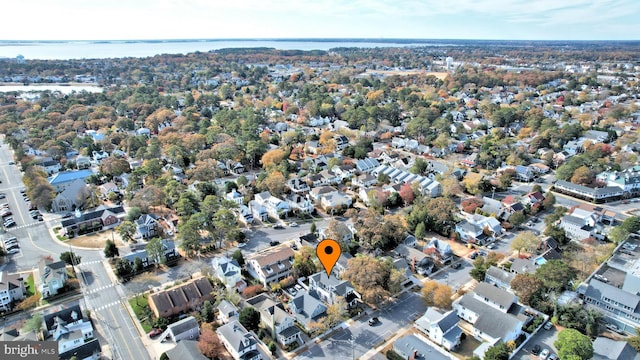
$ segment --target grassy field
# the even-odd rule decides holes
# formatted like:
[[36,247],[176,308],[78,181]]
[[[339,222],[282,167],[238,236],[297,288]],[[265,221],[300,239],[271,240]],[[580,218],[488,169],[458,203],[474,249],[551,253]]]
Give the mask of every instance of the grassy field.
[[150,308],[148,304],[148,300],[146,295],[139,295],[135,297],[128,300],[133,309],[145,332],[149,332],[153,326],[152,317],[152,313]]

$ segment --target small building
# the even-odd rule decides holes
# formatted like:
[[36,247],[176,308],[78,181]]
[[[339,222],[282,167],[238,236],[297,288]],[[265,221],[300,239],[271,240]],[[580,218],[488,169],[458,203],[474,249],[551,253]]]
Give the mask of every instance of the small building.
[[192,340],[198,340],[200,333],[200,327],[197,321],[194,316],[190,316],[185,318],[167,326],[167,333],[175,343],[185,339]]

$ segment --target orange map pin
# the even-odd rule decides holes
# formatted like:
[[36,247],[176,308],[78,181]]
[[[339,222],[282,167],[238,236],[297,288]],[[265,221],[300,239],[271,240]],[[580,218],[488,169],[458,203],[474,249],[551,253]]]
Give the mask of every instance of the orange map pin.
[[337,241],[330,239],[325,239],[318,244],[316,248],[316,253],[326,272],[328,277],[330,277],[331,272],[334,266],[338,260],[341,254],[341,249],[339,244]]

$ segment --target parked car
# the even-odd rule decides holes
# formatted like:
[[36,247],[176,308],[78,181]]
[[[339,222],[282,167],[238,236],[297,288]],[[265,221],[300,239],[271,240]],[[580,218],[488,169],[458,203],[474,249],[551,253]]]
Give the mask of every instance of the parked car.
[[531,350],[531,352],[533,355],[537,355],[539,354],[541,350],[540,345],[536,344],[535,343]]
[[284,229],[284,226],[280,224],[277,224],[273,226],[273,229]]
[[487,245],[487,248],[491,250],[498,248],[496,247],[498,246],[494,243],[490,243],[492,244]]
[[0,199],[5,199],[6,198],[6,194],[4,193],[0,193]]
[[543,360],[547,360],[548,356],[549,356],[550,352],[547,348],[543,349],[539,355],[539,359]]
[[20,250],[16,248],[16,249],[9,250],[8,249],[7,254],[12,255],[18,253]]
[[293,288],[288,289],[289,293],[293,296],[297,295],[297,289],[296,291],[295,287],[291,287]]
[[380,320],[376,317],[371,318],[368,322],[369,326],[374,326],[379,323],[380,323]]
[[543,327],[545,330],[550,330],[553,326],[553,324],[549,321],[548,322],[547,321]]
[[298,224],[295,222],[293,222],[288,225],[291,227],[298,227]]
[[551,353],[548,358],[548,360],[558,360],[558,356],[554,353]]
[[476,252],[474,252],[470,254],[470,259],[476,259],[478,255],[478,253]]
[[272,246],[276,246],[280,244],[280,242],[278,241],[271,241],[270,244]]
[[157,328],[153,328],[148,334],[151,338],[155,337],[161,334],[162,332],[163,331]]
[[239,243],[237,247],[240,248],[242,248],[246,246],[246,243]]
[[455,269],[457,269],[461,267],[461,263],[459,262],[455,262],[457,263],[452,264],[452,268]]

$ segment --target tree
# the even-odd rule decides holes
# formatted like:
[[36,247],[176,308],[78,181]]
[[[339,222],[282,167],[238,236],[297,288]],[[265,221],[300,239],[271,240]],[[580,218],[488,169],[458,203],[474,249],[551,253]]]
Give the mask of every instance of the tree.
[[317,226],[315,222],[316,221],[312,221],[311,225],[310,226],[310,230],[309,230],[311,234],[315,234],[317,231]]
[[529,231],[524,231],[519,233],[512,241],[510,245],[512,250],[518,251],[519,256],[522,249],[526,250],[524,251],[530,252],[536,249],[539,245],[540,241],[537,236],[533,232]]
[[444,309],[450,309],[452,302],[452,289],[447,285],[441,284],[434,280],[429,281],[425,282],[421,291],[422,298],[427,306],[433,306]]
[[515,211],[509,218],[509,223],[515,227],[518,227],[526,221],[526,216],[523,211]]
[[67,251],[60,254],[60,260],[64,261],[67,265],[72,265],[74,266],[80,264],[81,260],[81,256],[80,256],[76,254],[71,251]]
[[555,291],[560,291],[567,287],[571,281],[576,278],[576,270],[561,260],[550,260],[538,267],[535,274],[544,284],[548,288]]
[[415,197],[415,195],[412,186],[408,183],[404,183],[406,184],[402,185],[399,192],[400,196],[404,202],[405,206],[410,204],[414,201]]
[[232,259],[236,261],[240,267],[243,267],[245,263],[245,260],[241,250],[239,249],[232,254]]
[[311,275],[317,272],[316,260],[317,256],[314,248],[307,246],[303,246],[298,253],[294,255],[293,270],[293,274],[295,278],[306,277]]
[[28,318],[25,322],[23,326],[24,333],[28,332],[33,331],[36,335],[38,339],[39,339],[41,335],[40,334],[43,327],[42,317],[41,314],[36,312],[32,314],[32,316]]
[[254,308],[250,306],[247,306],[240,311],[239,316],[239,321],[247,330],[252,331],[257,331],[260,323],[260,315],[258,311]]
[[133,271],[135,272],[139,272],[143,270],[143,268],[144,268],[142,259],[139,257],[135,257],[133,264]]
[[271,341],[268,346],[268,348],[271,354],[275,356],[276,355],[277,347],[277,346],[274,341]]
[[145,248],[147,255],[148,259],[153,260],[156,267],[161,264],[165,263],[166,259],[164,255],[165,247],[160,238],[157,237],[150,240],[147,244]]
[[503,342],[499,342],[498,344],[491,347],[485,352],[484,356],[484,360],[508,360],[510,353],[508,346]]
[[574,329],[566,329],[559,332],[558,339],[554,342],[554,346],[558,349],[558,354],[561,359],[567,359],[575,357],[584,360],[591,359],[593,356],[593,345],[590,338],[587,336]]
[[590,185],[594,180],[594,174],[590,168],[584,165],[575,170],[572,176],[570,182],[581,185]]
[[217,358],[220,354],[224,352],[225,350],[220,340],[215,332],[212,328],[211,324],[203,324],[201,327],[201,333],[197,345],[198,348],[203,355],[211,359]]
[[615,243],[619,243],[625,240],[629,235],[629,233],[623,226],[619,225],[620,226],[615,226],[609,230],[607,234],[607,238],[611,241]]
[[636,335],[634,336],[628,337],[626,341],[637,351],[640,351],[640,327],[636,327],[635,330]]
[[636,216],[631,216],[627,218],[619,225],[623,228],[623,229],[630,233],[634,233],[640,231],[640,219]]
[[203,306],[201,310],[201,314],[203,321],[208,322],[210,322],[214,320],[214,309],[212,304],[209,300],[205,300],[207,301],[204,301]]
[[544,289],[544,284],[542,280],[541,280],[533,274],[524,273],[522,274],[517,274],[512,281],[510,285],[512,290],[514,291],[522,303],[526,305],[531,305],[531,300],[534,295]]
[[121,238],[127,242],[132,242],[134,239],[134,235],[136,232],[136,225],[131,221],[123,221],[120,225],[116,227],[116,231],[120,236]]
[[119,256],[119,250],[114,242],[108,239],[105,243],[104,253],[106,258],[112,258],[116,256]]
[[343,279],[349,280],[354,286],[354,287],[362,296],[363,301],[370,304],[379,305],[391,295],[396,290],[400,288],[403,278],[402,274],[395,274],[399,272],[390,261],[367,256],[358,256],[349,260],[347,264],[347,268],[343,274]]

